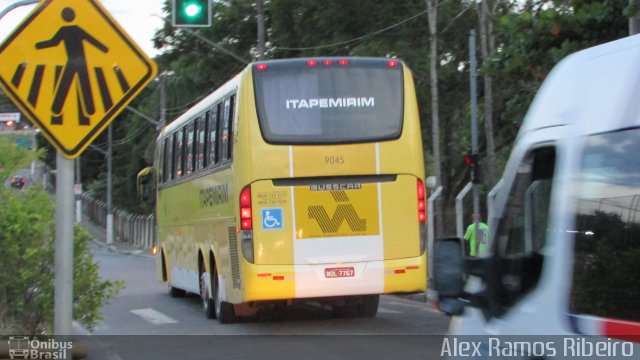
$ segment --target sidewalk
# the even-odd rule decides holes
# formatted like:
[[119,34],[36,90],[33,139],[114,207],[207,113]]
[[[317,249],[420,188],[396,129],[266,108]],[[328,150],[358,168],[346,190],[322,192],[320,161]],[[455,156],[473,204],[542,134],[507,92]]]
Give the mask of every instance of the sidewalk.
[[112,244],[107,244],[106,237],[106,229],[93,223],[87,219],[83,219],[81,225],[86,228],[93,237],[93,243],[101,247],[102,248],[115,253],[137,256],[152,256],[149,250],[140,248],[131,244],[119,241],[115,238]]

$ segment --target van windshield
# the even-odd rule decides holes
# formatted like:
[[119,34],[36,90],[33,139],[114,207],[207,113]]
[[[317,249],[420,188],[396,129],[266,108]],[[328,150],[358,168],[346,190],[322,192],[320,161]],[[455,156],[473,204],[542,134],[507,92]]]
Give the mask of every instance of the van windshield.
[[265,69],[259,70],[254,66],[253,72],[258,116],[263,137],[269,143],[292,144],[316,144],[347,143],[388,140],[399,137],[402,129],[403,105],[403,81],[401,64],[390,68],[385,59],[349,59],[347,64],[340,65],[337,60],[332,60],[332,65],[327,65],[320,61],[311,67],[306,60],[293,60],[268,62]]

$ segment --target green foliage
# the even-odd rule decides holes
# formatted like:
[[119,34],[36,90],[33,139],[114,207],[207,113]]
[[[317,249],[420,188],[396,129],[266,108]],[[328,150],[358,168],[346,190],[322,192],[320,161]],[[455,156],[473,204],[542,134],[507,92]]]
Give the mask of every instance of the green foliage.
[[[527,109],[541,83],[555,64],[571,52],[626,36],[628,25],[627,16],[637,8],[640,1],[604,0],[484,0],[492,4],[496,53],[489,63],[480,68],[481,75],[488,74],[493,78],[494,124],[497,164],[496,174],[500,174]],[[309,0],[270,0],[265,2],[266,22],[267,58],[326,56],[385,56],[402,58],[413,71],[418,95],[427,163],[427,175],[432,175],[433,161],[432,152],[428,25],[425,0],[392,1],[388,0],[329,0],[321,2]],[[251,61],[257,58],[256,6],[254,0],[222,0],[213,2],[213,26],[196,30],[174,28],[168,23],[155,34],[154,43],[164,51],[156,58],[161,72],[168,71],[170,75],[165,79],[167,124],[240,71],[245,65],[238,57]],[[438,11],[438,74],[444,196],[444,203],[453,208],[454,197],[468,180],[467,170],[460,155],[471,148],[468,50],[469,30],[478,27],[477,0],[441,0],[436,2]],[[152,124],[125,110],[114,123],[114,205],[132,212],[152,212],[147,204],[135,200],[135,179],[137,172],[152,162],[152,151],[157,132]],[[82,157],[83,182],[93,191],[96,198],[104,198],[106,173],[105,155],[91,147]],[[132,106],[155,119],[160,118],[159,80],[142,93]],[[483,114],[483,86],[481,76],[478,82],[480,114]],[[106,151],[106,134],[96,140],[96,147]],[[165,15],[170,18],[171,0],[165,0]],[[485,139],[480,135],[480,153],[484,155]]]
[[88,231],[77,225],[74,229],[74,255],[73,312],[73,318],[91,329],[103,318],[100,312],[102,306],[117,295],[124,286],[124,281],[99,280],[99,265],[95,263],[91,252],[89,248],[89,244],[92,238]]
[[13,175],[17,169],[27,166],[31,160],[31,152],[23,149],[18,149],[12,137],[6,136],[0,136],[0,161],[0,182],[3,183]]
[[[54,304],[55,244],[54,205],[50,196],[40,186],[32,186],[22,192],[7,188],[0,189],[0,265],[0,333],[37,334],[50,333],[52,328]],[[109,299],[113,298],[122,286],[120,282],[100,280],[98,274],[98,266],[94,262],[88,247],[90,237],[85,230],[76,226],[74,240],[74,318],[91,329],[100,319],[100,309]],[[21,158],[29,159],[28,152],[7,145],[5,140],[0,139],[0,163],[6,171],[17,168]]]

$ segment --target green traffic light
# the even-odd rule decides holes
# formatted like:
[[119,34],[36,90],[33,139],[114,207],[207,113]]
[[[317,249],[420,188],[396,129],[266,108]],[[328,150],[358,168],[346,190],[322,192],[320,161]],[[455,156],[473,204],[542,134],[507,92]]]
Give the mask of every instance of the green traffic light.
[[172,0],[173,4],[173,26],[178,27],[203,27],[210,26],[211,22],[211,0]]
[[186,16],[189,17],[195,17],[199,15],[202,11],[202,9],[200,5],[196,3],[192,2],[193,3],[186,3],[184,8],[183,10]]

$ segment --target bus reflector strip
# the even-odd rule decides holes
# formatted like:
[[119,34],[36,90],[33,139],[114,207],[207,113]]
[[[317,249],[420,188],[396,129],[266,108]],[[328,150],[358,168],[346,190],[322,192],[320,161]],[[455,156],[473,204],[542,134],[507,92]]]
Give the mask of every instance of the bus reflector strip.
[[257,277],[261,278],[262,277],[270,277],[273,275],[270,273],[260,273],[256,275],[258,276]]
[[273,276],[273,280],[283,280],[286,278],[283,276]]
[[412,266],[407,266],[406,269],[409,270],[416,270],[420,268],[418,265],[414,265]]
[[395,269],[391,270],[386,270],[385,273],[387,275],[399,275],[404,274],[406,273],[406,269]]

